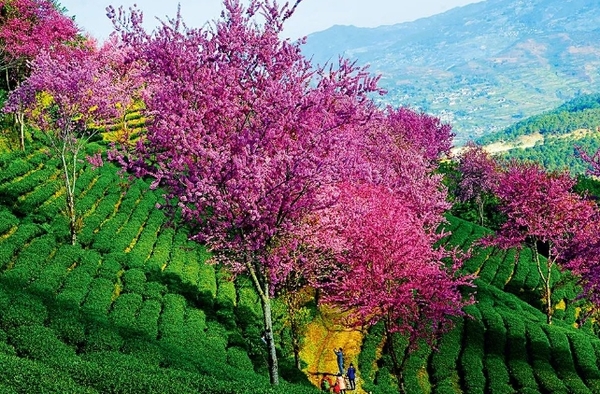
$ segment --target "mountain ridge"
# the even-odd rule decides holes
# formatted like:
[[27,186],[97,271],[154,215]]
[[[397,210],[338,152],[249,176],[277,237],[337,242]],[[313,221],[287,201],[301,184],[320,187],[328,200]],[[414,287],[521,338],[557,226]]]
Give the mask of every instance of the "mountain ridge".
[[600,13],[594,12],[596,5],[592,0],[573,0],[566,2],[555,0],[489,0],[455,8],[443,13],[409,22],[372,28],[360,28],[349,26],[335,26],[327,30],[309,35],[303,50],[316,63],[334,62],[339,54],[355,60],[360,64],[368,64],[372,73],[381,75],[381,86],[389,91],[382,102],[396,106],[405,105],[431,113],[452,124],[457,134],[458,143],[502,129],[520,119],[543,112],[579,95],[600,91],[600,27]]

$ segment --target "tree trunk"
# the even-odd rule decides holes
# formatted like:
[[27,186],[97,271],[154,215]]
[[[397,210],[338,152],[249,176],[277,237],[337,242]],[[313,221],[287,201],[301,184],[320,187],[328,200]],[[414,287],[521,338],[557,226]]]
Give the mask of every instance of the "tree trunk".
[[296,368],[301,371],[300,355],[299,357],[300,347],[300,341],[298,337],[298,334],[300,329],[298,323],[292,317],[291,327],[291,331],[292,347],[293,349]]
[[553,313],[551,297],[551,275],[552,263],[550,254],[547,260],[547,272],[545,276],[541,267],[540,256],[536,245],[533,249],[534,254],[538,271],[543,282],[544,286],[543,294],[546,305],[546,309],[547,323],[552,325],[552,315]]
[[71,240],[72,245],[75,245],[77,241],[77,219],[75,205],[75,185],[77,177],[77,151],[72,152],[73,157],[72,170],[73,172],[71,176],[70,171],[70,167],[68,162],[67,153],[69,150],[67,146],[67,142],[63,142],[63,145],[61,153],[61,157],[63,168],[63,172],[65,177],[66,199],[67,215],[68,215]]
[[263,310],[265,339],[267,344],[268,352],[268,361],[270,381],[271,385],[275,386],[279,384],[278,367],[278,363],[274,338],[273,333],[271,306],[271,300],[269,294],[269,286],[268,279],[263,275],[261,275],[261,279],[258,278],[258,272],[250,262],[246,261],[246,266],[251,276],[254,285],[260,297],[262,310]]
[[25,146],[24,125],[24,112],[20,109],[15,116],[16,116],[17,122],[19,126],[20,136],[20,144],[21,150],[25,151]]

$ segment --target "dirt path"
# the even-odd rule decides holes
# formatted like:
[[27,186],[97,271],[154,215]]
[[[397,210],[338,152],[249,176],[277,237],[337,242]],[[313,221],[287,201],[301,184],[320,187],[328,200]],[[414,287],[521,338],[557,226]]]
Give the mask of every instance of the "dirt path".
[[[360,352],[363,336],[360,330],[346,328],[337,321],[340,317],[339,311],[321,309],[321,314],[309,326],[305,338],[305,342],[300,352],[300,357],[307,365],[304,371],[312,383],[318,386],[324,374],[328,375],[331,379],[338,372],[337,359],[333,349],[342,348],[344,353],[345,369],[352,363],[358,368],[358,355]],[[360,386],[360,369],[357,372],[357,390],[353,391],[348,390],[347,392],[361,394],[365,393]]]

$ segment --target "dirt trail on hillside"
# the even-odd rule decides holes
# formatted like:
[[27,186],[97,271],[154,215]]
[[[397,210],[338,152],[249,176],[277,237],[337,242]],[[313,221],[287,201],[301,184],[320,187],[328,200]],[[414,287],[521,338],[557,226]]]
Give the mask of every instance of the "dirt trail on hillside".
[[362,394],[366,392],[361,389],[360,371],[358,368],[358,355],[360,351],[362,343],[363,335],[360,330],[345,327],[339,322],[340,316],[340,311],[322,308],[321,307],[320,314],[313,322],[309,324],[305,338],[305,342],[300,352],[300,357],[307,365],[304,371],[312,383],[318,386],[324,374],[328,375],[332,380],[338,372],[337,359],[333,350],[342,347],[344,354],[344,361],[346,370],[351,362],[357,369],[357,389],[354,391],[347,390],[348,393]]

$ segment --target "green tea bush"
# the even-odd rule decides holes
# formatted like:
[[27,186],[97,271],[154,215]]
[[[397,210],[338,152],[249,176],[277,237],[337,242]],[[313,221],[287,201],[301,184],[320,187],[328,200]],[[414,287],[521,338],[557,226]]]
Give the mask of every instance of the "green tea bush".
[[114,288],[114,282],[104,278],[95,278],[90,284],[88,293],[82,306],[82,313],[86,315],[86,317],[100,324],[106,324],[108,321],[107,314],[111,306]]
[[58,191],[64,186],[60,179],[47,181],[39,186],[29,193],[21,196],[18,201],[16,212],[23,214],[32,213],[40,207]]
[[186,301],[184,297],[178,294],[168,293],[163,298],[163,306],[159,321],[159,335],[161,339],[174,340],[177,342],[181,341],[184,336],[183,330]]
[[10,204],[26,193],[30,192],[38,186],[43,185],[57,170],[55,166],[54,168],[45,166],[44,168],[33,171],[21,178],[15,178],[10,182],[3,183],[0,187],[0,201]]
[[567,333],[573,353],[576,369],[588,387],[593,392],[600,392],[600,372],[598,368],[598,361],[591,341],[598,341],[597,339],[577,332],[571,331]]
[[0,242],[0,268],[5,268],[8,263],[10,262],[17,251],[21,250],[26,243],[43,232],[41,228],[38,225],[30,223],[24,223],[19,226],[14,234]]
[[518,291],[525,288],[525,281],[530,271],[535,268],[533,264],[531,251],[528,249],[521,249],[519,253],[518,259],[516,263],[513,275],[509,283],[507,288],[510,291]]
[[140,294],[132,293],[125,293],[116,298],[110,313],[110,321],[114,326],[119,328],[124,335],[131,335],[137,333],[136,326],[136,317],[142,305],[142,297]]
[[57,302],[61,308],[78,309],[88,291],[88,287],[92,281],[92,276],[83,270],[75,269],[69,273],[65,279],[64,285],[56,297]]
[[464,346],[463,351],[460,357],[460,371],[463,379],[466,392],[474,394],[481,394],[485,393],[486,383],[486,378],[483,372],[483,364],[485,340],[485,329],[481,320],[481,316],[477,316],[478,312],[476,308],[470,308],[469,313],[475,318],[464,318]]
[[50,321],[48,325],[55,332],[57,337],[62,341],[67,344],[74,347],[78,347],[84,343],[86,339],[86,327],[79,310],[74,310],[58,308],[50,313]]
[[[2,171],[0,171],[0,183],[10,182],[10,180],[17,178],[33,170],[34,168],[33,164],[29,160],[22,158],[15,158],[6,166],[3,165]],[[6,157],[6,155],[2,155],[2,157]]]
[[123,260],[127,258],[127,256],[121,253],[110,253],[112,254],[105,255],[102,261],[98,267],[97,275],[102,278],[106,279],[110,281],[114,281],[119,276],[119,272],[122,270],[123,264]]
[[59,368],[52,368],[40,362],[21,358],[14,356],[0,353],[0,369],[2,372],[0,375],[0,383],[12,391],[5,391],[8,393],[50,393],[73,394],[98,394],[99,392],[92,388],[77,384],[68,374]]
[[246,350],[236,347],[231,347],[227,349],[227,363],[231,366],[242,371],[253,371],[254,367],[252,362],[248,356]]
[[222,268],[217,271],[216,276],[217,289],[215,303],[216,314],[220,322],[222,322],[226,327],[231,328],[235,327],[236,324],[235,320],[234,309],[236,301],[236,291],[234,283],[229,273],[224,269]]
[[38,297],[30,296],[26,293],[18,292],[16,291],[11,293],[10,302],[2,311],[0,314],[0,326],[7,329],[16,327],[38,325],[43,325],[48,317],[48,311],[45,305]]
[[91,321],[86,330],[86,341],[82,351],[85,353],[93,353],[107,351],[119,351],[125,342],[123,338],[114,327],[110,327],[106,325]]
[[39,325],[26,325],[12,328],[7,331],[9,341],[14,347],[19,355],[23,357],[46,362],[51,365],[59,366],[69,359],[75,357],[75,351],[57,338],[53,330],[49,328]]
[[526,332],[525,325],[521,317],[516,315],[509,310],[504,310],[503,316],[507,329],[507,351],[507,362],[510,373],[516,383],[517,388],[521,390],[525,388],[529,388],[535,390],[539,389],[532,370],[528,360]]
[[438,385],[443,381],[451,379],[457,368],[457,361],[462,348],[463,323],[462,319],[457,321],[454,329],[442,336],[438,346],[438,350],[433,352],[431,359],[430,367],[432,370],[431,378],[434,385]]
[[568,338],[565,334],[564,330],[552,325],[544,326],[544,329],[547,335],[551,345],[551,351],[553,363],[556,367],[556,371],[558,376],[571,391],[575,393],[591,393],[578,374],[574,364],[574,361],[571,352]]
[[498,269],[493,279],[490,284],[500,289],[504,289],[505,285],[509,280],[513,274],[515,267],[516,254],[514,249],[508,249],[503,252],[502,259],[498,259]]
[[123,286],[123,292],[143,294],[146,283],[146,274],[141,269],[136,268],[125,271],[122,276]]
[[167,264],[170,256],[170,252],[173,245],[173,239],[176,231],[172,228],[163,227],[159,233],[153,252],[146,264],[147,270],[155,277],[161,277],[163,269]]
[[143,292],[142,294],[145,300],[155,300],[161,302],[163,298],[163,295],[167,292],[167,288],[164,284],[157,282],[149,281],[144,284]]
[[557,393],[567,393],[569,392],[561,380],[557,377],[556,372],[551,364],[550,343],[546,335],[539,324],[531,322],[526,324],[529,354],[533,371],[542,392]]
[[9,211],[8,210],[0,209],[0,235],[1,235],[7,232],[19,224],[19,220]]
[[118,202],[120,198],[119,193],[112,193],[114,194],[109,194],[102,198],[99,204],[94,211],[93,214],[84,218],[84,224],[78,236],[78,239],[81,244],[85,246],[90,246],[94,243],[99,242],[101,245],[110,244],[111,240],[114,235],[107,232],[101,233],[97,233],[95,232],[102,224],[115,210],[115,206]]
[[137,331],[141,333],[144,336],[151,339],[156,339],[158,335],[158,323],[162,307],[160,302],[153,299],[144,301],[139,311],[137,318],[136,327]]

